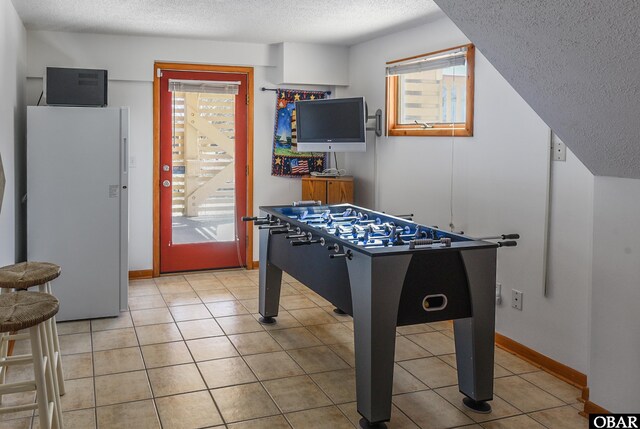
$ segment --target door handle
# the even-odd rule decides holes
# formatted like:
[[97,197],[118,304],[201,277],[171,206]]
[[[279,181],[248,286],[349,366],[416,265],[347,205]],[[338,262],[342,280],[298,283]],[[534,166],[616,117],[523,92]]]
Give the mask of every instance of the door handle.
[[168,180],[164,180],[162,183],[163,186],[168,188],[169,187],[171,186],[171,182]]

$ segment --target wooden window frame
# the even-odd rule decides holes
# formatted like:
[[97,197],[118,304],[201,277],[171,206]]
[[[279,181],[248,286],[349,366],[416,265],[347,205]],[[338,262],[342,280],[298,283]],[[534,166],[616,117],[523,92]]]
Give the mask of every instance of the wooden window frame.
[[473,136],[474,100],[474,79],[475,57],[475,48],[473,44],[467,44],[453,47],[415,56],[387,62],[387,65],[389,65],[465,47],[467,48],[465,56],[467,61],[466,108],[466,122],[440,124],[436,123],[432,128],[423,128],[416,124],[397,124],[399,98],[398,87],[398,76],[388,76],[386,79],[386,102],[387,124],[387,135],[392,136],[443,136],[469,137]]

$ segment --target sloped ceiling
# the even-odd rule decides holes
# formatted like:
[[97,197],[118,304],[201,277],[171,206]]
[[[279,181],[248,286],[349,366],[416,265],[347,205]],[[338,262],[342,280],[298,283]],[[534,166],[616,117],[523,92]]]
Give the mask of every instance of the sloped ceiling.
[[636,0],[552,0],[532,1],[510,0],[434,0],[438,5],[467,36],[551,128],[595,175],[640,178],[640,3]]

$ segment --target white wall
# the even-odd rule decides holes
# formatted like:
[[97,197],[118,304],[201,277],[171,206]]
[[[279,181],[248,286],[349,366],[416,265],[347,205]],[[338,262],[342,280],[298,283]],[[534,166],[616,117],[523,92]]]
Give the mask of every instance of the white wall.
[[277,51],[274,83],[297,84],[312,83],[326,85],[348,85],[348,60],[349,48],[345,46],[286,42],[270,47]]
[[[299,179],[271,177],[271,150],[275,109],[275,96],[273,92],[261,92],[260,87],[273,87],[267,76],[273,76],[269,45],[263,44],[236,43],[181,39],[97,35],[54,32],[28,32],[28,65],[27,102],[31,105],[36,103],[42,89],[42,75],[46,66],[105,68],[109,70],[109,104],[113,106],[130,106],[131,116],[131,156],[135,158],[136,167],[131,169],[130,184],[130,270],[150,269],[152,265],[152,149],[153,141],[152,118],[152,86],[154,61],[200,63],[222,65],[254,66],[254,212],[257,213],[258,206],[272,204],[287,204],[300,199],[301,188]],[[329,88],[296,84],[295,89],[325,89]],[[258,260],[258,242],[256,233],[254,239],[254,260]]]
[[20,198],[25,188],[23,181],[16,181],[16,177],[20,178],[23,173],[21,162],[24,158],[24,125],[25,121],[24,82],[26,63],[26,32],[23,25],[10,1],[1,1],[0,6],[0,95],[0,153],[4,167],[6,182],[2,208],[0,215],[0,266],[12,264],[21,256],[23,243]]
[[596,177],[594,194],[593,273],[593,283],[591,307],[591,329],[592,341],[590,355],[591,362],[589,376],[590,400],[612,412],[637,412],[640,393],[640,320],[638,308],[640,295],[640,180],[605,177]]
[[[583,372],[588,374],[589,358],[588,350],[590,343],[589,328],[592,266],[593,234],[593,199],[594,177],[577,157],[568,149],[566,162],[552,162],[551,207],[548,264],[548,276],[547,289],[549,298],[541,314],[546,314],[539,323],[540,328],[546,337],[546,350],[554,350],[553,354],[557,360]],[[564,318],[553,317],[545,322],[547,312],[554,315],[564,314]]]
[[28,77],[41,77],[46,66],[101,68],[108,68],[109,78],[115,80],[153,81],[153,61],[197,63],[209,63],[212,59],[221,64],[228,64],[248,66],[263,66],[270,65],[268,44],[221,42],[201,40],[134,36],[125,36],[39,31],[28,31]]
[[[570,198],[557,203],[552,218],[555,232],[570,227],[551,239],[553,257],[561,253],[565,258],[554,264],[550,273],[548,298],[544,296],[545,211],[547,204],[547,185],[550,130],[544,123],[488,62],[479,51],[476,56],[475,113],[474,138],[432,138],[409,137],[379,138],[374,144],[374,135],[369,133],[368,151],[364,154],[348,154],[343,157],[349,173],[356,176],[356,200],[360,205],[373,206],[376,201],[379,209],[394,213],[415,213],[415,221],[447,228],[450,220],[450,202],[452,197],[454,228],[472,235],[518,232],[522,237],[517,247],[499,250],[498,281],[502,283],[503,301],[497,312],[497,331],[579,371],[587,372],[588,339],[586,335],[590,264],[590,233],[580,228],[590,224],[589,208],[591,204],[589,173],[570,153],[568,163],[552,167],[557,177],[552,193],[557,199],[568,193]],[[350,86],[342,95],[365,95],[370,112],[384,107],[385,85],[384,69],[387,61],[424,53],[470,42],[447,17],[429,24],[352,46],[350,54]],[[510,308],[511,288],[524,291],[524,310],[520,311]],[[374,189],[374,155],[377,151],[377,198]],[[564,248],[572,239],[578,242],[578,250]],[[453,167],[453,198],[449,186]],[[574,192],[574,182],[580,184]]]

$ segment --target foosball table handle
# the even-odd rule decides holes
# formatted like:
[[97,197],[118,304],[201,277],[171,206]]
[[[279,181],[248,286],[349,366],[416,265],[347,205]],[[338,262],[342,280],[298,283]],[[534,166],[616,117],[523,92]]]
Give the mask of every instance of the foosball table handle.
[[284,225],[277,223],[278,224],[261,225],[260,224],[259,229],[280,229],[285,228],[285,225]]
[[285,236],[285,239],[309,239],[311,238],[311,234],[307,232],[298,232],[298,233]]
[[270,235],[284,234],[293,232],[293,230],[284,227],[282,227],[286,229],[271,229],[269,232]]
[[320,244],[324,247],[325,242],[324,238],[318,238],[320,239],[306,240],[301,240],[291,241],[290,244],[295,247],[298,246],[308,245],[315,244]]
[[335,254],[330,254],[329,257],[330,259],[345,258],[350,260],[353,258],[353,254],[351,250],[347,250],[345,253],[339,254],[333,253]]
[[395,217],[411,221],[413,220],[414,214],[412,213],[410,214],[398,214],[392,215]]
[[508,241],[502,241],[497,243],[499,247],[513,247],[517,246],[517,242],[512,240]]
[[264,217],[255,217],[245,216],[241,217],[241,220],[245,222],[254,222],[254,225],[258,226],[261,225],[269,224],[271,219],[269,215],[268,215]]
[[327,250],[330,251],[338,252],[339,250],[339,245],[335,243],[328,246],[327,245]]
[[520,238],[520,235],[516,233],[514,234],[504,234],[501,236],[503,240],[516,240]]
[[313,200],[304,200],[300,201],[296,201],[291,204],[295,207],[314,206],[318,206],[322,204],[322,202],[318,200],[319,201]]
[[481,240],[493,240],[497,239],[508,240],[516,240],[520,238],[520,235],[517,233],[512,233],[508,234],[498,234],[490,236],[481,237],[477,237],[474,239]]

